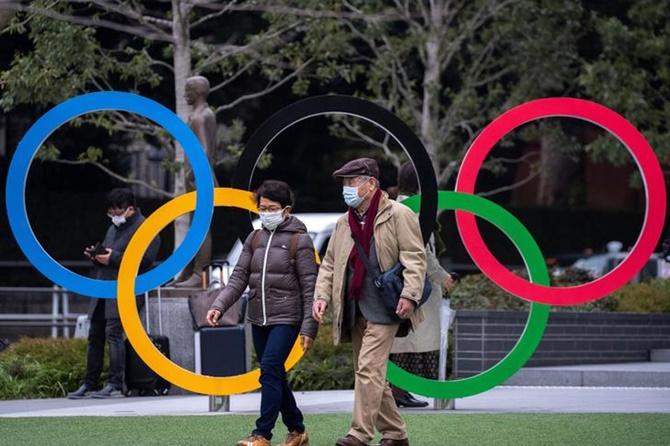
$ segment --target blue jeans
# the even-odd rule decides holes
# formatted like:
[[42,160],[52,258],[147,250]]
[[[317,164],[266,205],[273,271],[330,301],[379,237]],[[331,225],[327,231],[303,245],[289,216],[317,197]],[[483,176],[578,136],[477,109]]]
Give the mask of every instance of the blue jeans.
[[256,422],[256,428],[253,432],[254,435],[259,434],[269,440],[272,438],[272,432],[279,414],[281,412],[283,422],[290,431],[304,432],[303,415],[296,405],[295,399],[287,381],[284,364],[299,334],[299,327],[291,325],[278,325],[262,326],[252,325],[252,333],[254,346],[260,365],[261,401],[260,416]]

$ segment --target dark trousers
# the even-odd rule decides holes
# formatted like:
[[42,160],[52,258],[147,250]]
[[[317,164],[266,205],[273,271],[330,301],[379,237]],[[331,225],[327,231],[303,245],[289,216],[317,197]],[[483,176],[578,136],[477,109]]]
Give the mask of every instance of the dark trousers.
[[[88,339],[87,358],[87,365],[85,379],[86,385],[91,388],[96,388],[103,368],[105,340],[109,343],[109,355],[110,363],[108,377],[108,383],[119,389],[123,386],[125,363],[125,348],[123,336],[123,331],[120,319],[116,318],[105,319],[105,299],[99,299],[91,317]],[[108,302],[114,305],[115,302]]]
[[290,431],[304,432],[303,415],[296,405],[295,399],[287,381],[284,363],[288,356],[297,338],[299,331],[299,327],[290,325],[280,325],[262,326],[252,325],[252,333],[255,350],[260,363],[261,402],[260,415],[256,422],[256,428],[252,434],[259,434],[270,440],[272,436],[272,432],[279,414],[281,412],[283,422]]

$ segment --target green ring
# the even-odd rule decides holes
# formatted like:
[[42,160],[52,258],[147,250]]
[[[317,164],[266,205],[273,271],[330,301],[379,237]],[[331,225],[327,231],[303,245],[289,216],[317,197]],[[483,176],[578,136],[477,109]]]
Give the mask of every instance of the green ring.
[[[520,338],[512,349],[502,360],[492,367],[476,375],[467,378],[448,381],[428,379],[409,373],[392,362],[388,361],[387,379],[396,386],[408,391],[429,397],[445,399],[468,397],[484,392],[507,380],[527,362],[535,351],[542,338],[548,321],[550,306],[533,302],[525,328]],[[511,240],[519,251],[527,268],[531,282],[543,285],[550,285],[549,274],[542,254],[535,240],[519,220],[503,208],[491,201],[475,195],[449,191],[438,191],[438,209],[467,211],[494,224]],[[415,211],[419,209],[420,195],[415,195],[401,202]]]

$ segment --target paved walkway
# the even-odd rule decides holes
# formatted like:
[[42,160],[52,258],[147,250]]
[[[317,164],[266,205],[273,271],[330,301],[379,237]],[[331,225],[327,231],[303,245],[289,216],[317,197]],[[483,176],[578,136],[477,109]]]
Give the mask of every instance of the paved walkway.
[[[456,410],[448,413],[495,413],[514,412],[537,413],[610,413],[614,412],[627,413],[670,413],[670,388],[549,387],[500,386],[485,393],[455,401]],[[176,396],[118,398],[111,400],[81,400],[75,401],[64,399],[0,401],[0,417],[106,416],[175,415],[217,415],[208,412],[208,396]],[[298,403],[305,413],[347,413],[352,411],[353,391],[295,392]],[[259,393],[231,396],[230,414],[253,414],[258,412],[260,398]],[[415,413],[437,413],[432,409],[409,409]]]

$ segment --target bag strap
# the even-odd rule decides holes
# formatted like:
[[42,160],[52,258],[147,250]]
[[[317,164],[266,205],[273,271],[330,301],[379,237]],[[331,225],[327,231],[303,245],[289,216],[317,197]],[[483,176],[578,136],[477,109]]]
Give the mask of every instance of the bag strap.
[[366,269],[369,273],[373,274],[374,269],[369,258],[365,252],[362,245],[355,235],[352,233],[351,235],[360,258],[364,264]]
[[291,238],[290,240],[289,249],[289,254],[291,261],[295,261],[297,251],[298,239],[301,234],[302,233],[294,233]]
[[255,230],[251,240],[251,248],[252,252],[256,250],[258,243],[258,241],[261,231],[262,230],[259,229]]

